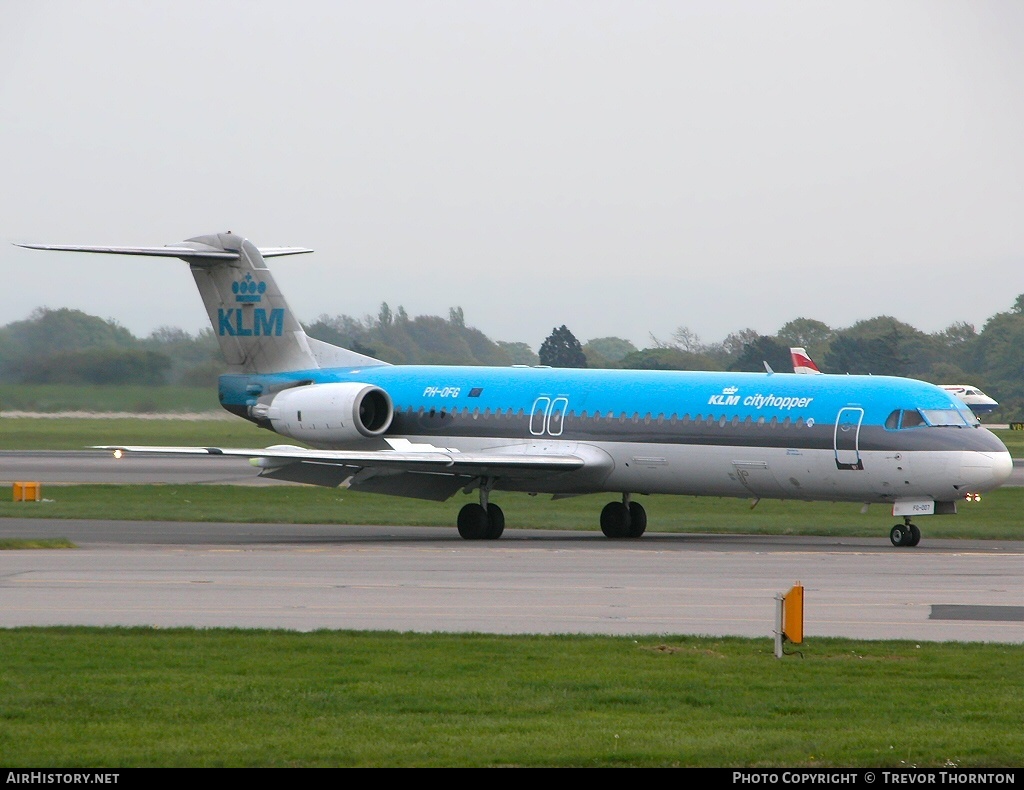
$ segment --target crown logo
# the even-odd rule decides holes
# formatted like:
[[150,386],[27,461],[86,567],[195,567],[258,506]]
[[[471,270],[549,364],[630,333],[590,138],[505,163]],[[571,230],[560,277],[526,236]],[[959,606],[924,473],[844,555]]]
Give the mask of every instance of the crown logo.
[[262,295],[266,289],[266,283],[255,281],[251,274],[247,273],[242,281],[236,281],[232,283],[232,290],[235,295],[236,302],[243,303],[257,303],[261,301]]
[[727,395],[731,395],[735,394],[738,390],[738,388],[734,386],[729,386],[731,387],[724,388],[722,392]]

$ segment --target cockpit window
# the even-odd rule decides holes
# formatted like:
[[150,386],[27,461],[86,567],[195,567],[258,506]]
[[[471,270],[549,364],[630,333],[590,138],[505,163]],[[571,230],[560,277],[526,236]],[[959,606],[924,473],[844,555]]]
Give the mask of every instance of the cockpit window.
[[930,426],[945,427],[964,427],[969,424],[961,412],[955,409],[934,409],[921,411]]
[[912,410],[895,410],[889,414],[885,422],[885,427],[889,430],[914,428],[923,426],[938,427],[958,427],[975,426],[980,424],[976,416],[965,407],[964,409],[932,409]]
[[914,427],[926,424],[924,418],[921,413],[916,410],[904,410],[902,414],[901,428],[905,428]]

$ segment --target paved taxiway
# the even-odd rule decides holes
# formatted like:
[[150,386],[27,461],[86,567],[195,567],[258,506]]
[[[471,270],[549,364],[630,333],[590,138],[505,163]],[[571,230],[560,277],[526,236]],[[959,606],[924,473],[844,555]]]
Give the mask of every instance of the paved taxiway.
[[916,549],[895,550],[886,539],[856,539],[648,534],[638,541],[609,541],[597,533],[508,530],[499,542],[465,542],[452,529],[323,525],[223,524],[2,519],[0,537],[70,537],[79,550],[0,551],[0,626],[71,624],[279,628],[301,630],[322,628],[501,633],[704,634],[773,638],[775,596],[799,580],[805,585],[806,636],[1024,643],[1024,542],[926,540]]

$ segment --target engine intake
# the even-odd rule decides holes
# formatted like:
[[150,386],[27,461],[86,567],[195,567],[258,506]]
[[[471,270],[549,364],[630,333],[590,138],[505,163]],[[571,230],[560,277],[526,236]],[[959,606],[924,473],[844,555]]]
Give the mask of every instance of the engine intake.
[[377,386],[360,383],[329,383],[304,385],[277,392],[269,401],[256,404],[252,409],[252,417],[269,421],[274,431],[282,435],[312,443],[341,443],[380,436],[388,430],[393,418],[393,403],[387,392]]

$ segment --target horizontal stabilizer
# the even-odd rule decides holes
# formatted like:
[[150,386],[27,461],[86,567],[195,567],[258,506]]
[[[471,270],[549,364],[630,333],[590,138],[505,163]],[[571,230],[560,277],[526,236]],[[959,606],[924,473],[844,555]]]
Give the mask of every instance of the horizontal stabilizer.
[[[210,249],[200,249],[178,245],[172,245],[156,247],[134,246],[55,245],[16,243],[16,246],[31,249],[109,254],[167,257],[190,259],[201,258],[205,259],[236,260],[240,258],[240,252]],[[297,247],[258,248],[264,258],[298,254],[311,253],[312,249]]]

